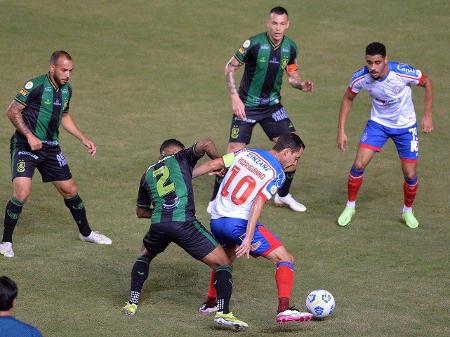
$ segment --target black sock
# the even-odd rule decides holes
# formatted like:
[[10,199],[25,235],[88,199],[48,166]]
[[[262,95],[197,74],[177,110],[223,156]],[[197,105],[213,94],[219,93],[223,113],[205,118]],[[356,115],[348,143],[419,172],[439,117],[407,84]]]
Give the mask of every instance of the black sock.
[[22,210],[24,203],[20,201],[13,197],[12,197],[6,206],[5,210],[4,225],[4,229],[2,242],[12,242],[12,235]]
[[213,201],[216,197],[220,187],[221,183],[223,179],[223,177],[217,176],[215,176],[215,181],[212,195],[210,200]]
[[296,171],[292,171],[294,172],[285,172],[286,178],[285,182],[284,183],[278,191],[278,195],[281,197],[284,197],[289,194],[289,191]]
[[151,260],[149,256],[140,256],[136,261],[132,269],[131,276],[131,280],[130,297],[129,302],[137,305],[139,301],[139,297],[144,283],[147,279],[149,274],[149,265]]
[[64,200],[65,204],[69,209],[77,225],[78,225],[79,231],[83,236],[89,236],[92,231],[90,227],[87,219],[86,210],[82,200],[78,194],[75,196]]
[[229,304],[232,293],[232,267],[225,265],[217,267],[215,274],[215,281],[214,285],[217,291],[217,301],[218,311],[222,312],[226,314],[230,312],[229,308]]

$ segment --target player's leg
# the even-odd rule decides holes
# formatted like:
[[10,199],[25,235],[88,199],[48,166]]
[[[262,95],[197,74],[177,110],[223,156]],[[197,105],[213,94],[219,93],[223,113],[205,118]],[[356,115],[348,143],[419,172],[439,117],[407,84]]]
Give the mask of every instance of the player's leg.
[[132,316],[136,314],[143,286],[149,275],[150,264],[153,258],[165,250],[171,241],[165,227],[166,224],[152,224],[149,231],[144,238],[140,253],[133,266],[131,273],[130,295],[128,300],[122,310],[125,315]]
[[[294,125],[288,116],[287,111],[281,106],[275,111],[271,111],[265,114],[263,119],[260,122],[261,126],[269,139],[276,143],[278,137],[284,134],[297,132]],[[274,198],[275,205],[281,207],[288,206],[292,211],[302,212],[306,211],[306,207],[301,203],[294,199],[290,192],[290,190],[296,171],[297,165],[296,165],[285,170],[286,179],[284,184],[279,188]]]
[[12,136],[10,146],[10,155],[11,173],[13,188],[13,193],[5,208],[4,227],[2,242],[0,242],[0,255],[7,257],[14,257],[12,239],[13,233],[25,203],[32,190],[32,178],[34,174],[35,168],[42,160],[41,151],[32,151],[27,143],[20,142],[15,136]]
[[402,217],[408,227],[412,228],[416,228],[419,226],[419,222],[415,217],[412,208],[416,195],[418,187],[417,167],[417,163],[419,156],[419,141],[417,131],[417,125],[412,126],[404,129],[396,130],[396,134],[392,138],[396,146],[401,162],[404,179],[403,185],[404,203]]
[[[227,149],[227,153],[235,152],[243,148],[250,143],[253,128],[256,122],[252,120],[244,121],[237,118],[233,116],[231,124],[230,131],[229,141]],[[215,176],[215,181],[213,191],[208,207],[207,212],[211,213],[212,202],[215,199],[221,184],[223,177]]]
[[262,225],[258,223],[252,243],[252,250],[251,254],[254,256],[262,256],[274,263],[276,267],[275,278],[278,294],[278,304],[276,320],[279,323],[286,323],[292,321],[307,321],[311,319],[312,315],[308,313],[301,312],[290,305],[290,299],[292,290],[294,283],[294,257],[285,247],[277,236],[268,229]]
[[388,138],[388,134],[385,132],[384,127],[379,124],[369,120],[361,137],[357,153],[353,164],[348,175],[347,192],[347,203],[345,208],[338,219],[338,225],[345,226],[351,222],[352,218],[356,211],[356,203],[357,195],[362,184],[364,172],[374,155],[381,150]]
[[73,179],[72,178],[65,180],[51,181],[64,200],[65,205],[69,210],[73,218],[79,229],[79,236],[80,240],[98,244],[104,244],[108,245],[112,243],[111,239],[104,235],[98,232],[92,231],[88,220],[85,206],[77,191],[77,187]]
[[11,198],[8,202],[5,209],[4,226],[3,236],[2,241],[0,244],[0,255],[4,255],[6,257],[14,257],[14,253],[12,243],[13,241],[12,236],[17,223],[23,208],[24,204],[31,192],[32,186],[32,179],[27,177],[16,177],[13,181],[13,194]]
[[230,310],[230,301],[232,293],[232,273],[231,262],[225,252],[216,239],[197,219],[191,222],[179,223],[173,241],[176,243],[194,258],[208,265],[215,270],[215,279],[214,284],[217,294],[217,312],[214,319],[215,325],[234,330],[245,330],[248,326],[246,323],[236,318]]

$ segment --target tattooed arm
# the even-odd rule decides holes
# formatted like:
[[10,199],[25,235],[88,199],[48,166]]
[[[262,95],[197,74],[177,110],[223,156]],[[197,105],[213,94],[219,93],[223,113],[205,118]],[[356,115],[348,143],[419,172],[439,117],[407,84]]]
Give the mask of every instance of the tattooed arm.
[[25,106],[19,103],[15,100],[12,100],[7,110],[6,114],[8,118],[18,131],[26,137],[32,151],[33,150],[38,150],[42,148],[42,143],[31,131],[26,125],[23,119],[22,114],[23,109],[24,110]]
[[225,73],[226,81],[228,89],[231,99],[233,112],[235,116],[241,119],[245,119],[246,115],[245,114],[245,109],[244,105],[239,96],[238,92],[236,88],[236,84],[234,76],[235,71],[241,66],[241,64],[234,55],[227,63],[225,67]]
[[298,71],[297,66],[296,64],[290,64],[286,69],[286,73],[288,77],[288,80],[291,86],[304,92],[309,92],[313,91],[314,87],[313,82],[312,82],[308,80],[302,80]]

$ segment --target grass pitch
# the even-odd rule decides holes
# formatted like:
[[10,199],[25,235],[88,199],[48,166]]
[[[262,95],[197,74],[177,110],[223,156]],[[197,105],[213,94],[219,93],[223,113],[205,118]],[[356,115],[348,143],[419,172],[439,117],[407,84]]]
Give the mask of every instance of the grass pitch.
[[[307,147],[293,185],[292,193],[307,204],[308,211],[301,215],[267,205],[262,219],[296,256],[296,284],[291,301],[303,309],[305,296],[314,288],[326,288],[335,296],[337,307],[332,319],[278,328],[275,322],[276,296],[273,265],[264,260],[238,260],[235,266],[232,309],[251,326],[246,336],[450,336],[449,315],[449,241],[449,174],[448,145],[450,141],[448,44],[450,27],[449,1],[348,1],[281,1],[290,13],[291,25],[287,34],[299,44],[301,74],[315,82],[316,90],[311,94],[300,93],[284,85],[283,102]],[[0,273],[14,278],[20,286],[16,316],[39,327],[45,336],[224,336],[229,333],[212,329],[212,320],[196,314],[208,281],[208,269],[174,246],[153,261],[136,318],[123,317],[119,311],[128,296],[130,270],[149,223],[134,218],[135,199],[140,177],[149,163],[156,160],[160,141],[173,136],[189,144],[202,137],[212,137],[223,152],[226,147],[231,110],[223,75],[224,64],[246,38],[263,30],[267,10],[278,4],[261,1],[57,1],[0,1],[0,97],[4,110],[25,80],[46,71],[52,50],[67,49],[75,59],[71,112],[83,131],[98,143],[98,155],[91,160],[77,141],[62,131],[61,142],[93,227],[113,238],[113,246],[101,247],[79,242],[75,225],[63,203],[51,185],[41,183],[39,173],[35,176],[32,193],[15,232],[15,259],[0,259]],[[351,148],[345,153],[338,152],[335,141],[339,103],[352,73],[363,65],[364,47],[375,39],[385,43],[391,59],[411,63],[426,72],[435,83],[434,133],[421,136],[420,186],[414,210],[421,224],[417,230],[410,230],[401,223],[402,177],[396,151],[391,143],[370,163],[360,195],[356,217],[348,228],[339,228],[334,224],[345,204],[347,174],[354,157],[359,136],[369,115],[370,101],[365,93],[357,97],[346,128]],[[1,178],[0,201],[3,208],[11,194],[9,175],[9,139],[14,129],[4,115],[0,124]],[[204,176],[194,182],[199,220],[208,225],[205,209],[211,192],[212,180]],[[266,148],[271,145],[258,127],[251,146]],[[422,89],[413,88],[419,122],[423,111]]]

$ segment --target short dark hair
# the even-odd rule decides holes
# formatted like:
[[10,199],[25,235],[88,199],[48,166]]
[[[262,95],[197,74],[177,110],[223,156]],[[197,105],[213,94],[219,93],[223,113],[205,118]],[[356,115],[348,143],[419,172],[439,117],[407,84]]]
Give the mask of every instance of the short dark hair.
[[273,13],[279,15],[281,15],[286,14],[288,17],[288,13],[287,11],[284,7],[278,6],[273,8],[272,8],[269,13],[269,15]]
[[374,56],[375,55],[380,55],[384,57],[386,56],[386,49],[385,45],[379,42],[373,42],[366,46],[366,55]]
[[13,302],[16,297],[17,297],[18,291],[16,283],[12,280],[6,276],[1,276],[0,279],[0,311],[7,311],[13,307]]
[[64,57],[69,60],[71,61],[72,59],[71,55],[67,52],[63,50],[58,50],[53,52],[50,58],[50,64],[51,64],[55,65],[59,59],[60,57]]
[[168,139],[163,142],[160,147],[160,155],[162,155],[165,149],[170,146],[176,146],[180,147],[184,149],[185,148],[184,144],[180,141],[172,138],[173,139]]
[[280,136],[277,140],[275,144],[272,149],[278,152],[279,152],[285,149],[290,149],[292,152],[296,152],[301,150],[299,149],[304,149],[305,145],[302,140],[297,134],[293,133],[288,133]]

